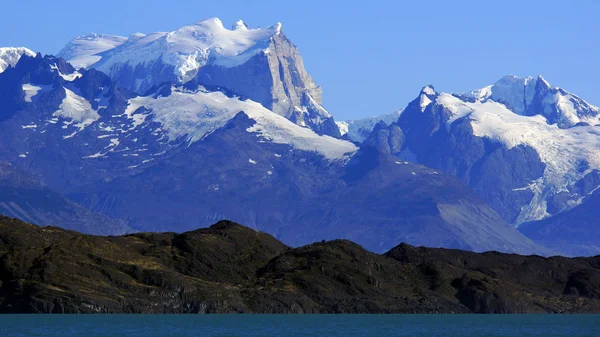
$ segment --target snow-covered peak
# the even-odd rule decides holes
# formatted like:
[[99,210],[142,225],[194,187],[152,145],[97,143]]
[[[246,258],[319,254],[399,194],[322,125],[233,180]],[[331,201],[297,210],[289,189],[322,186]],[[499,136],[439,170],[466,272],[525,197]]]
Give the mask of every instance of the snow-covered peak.
[[433,87],[433,86],[429,85],[424,87],[423,87],[418,98],[421,111],[424,111],[432,102],[432,101],[438,94]]
[[77,69],[82,68],[86,68],[101,60],[102,56],[100,54],[123,44],[128,38],[117,36],[92,33],[91,34],[77,37],[70,41],[57,55],[67,60]]
[[238,29],[244,30],[248,30],[249,28],[249,27],[243,20],[239,20],[235,22],[232,28],[232,30],[240,30]]
[[421,89],[421,94],[427,95],[430,96],[436,96],[437,94],[433,86],[429,85],[426,86]]
[[271,38],[281,33],[281,23],[267,28],[250,29],[243,21],[237,21],[232,30],[226,29],[219,18],[210,18],[180,28],[174,31],[132,35],[128,38],[105,35],[93,35],[75,39],[58,54],[76,66],[93,67],[109,74],[115,66],[128,65],[134,68],[138,65],[146,65],[160,61],[173,67],[174,74],[180,82],[184,83],[192,79],[201,67],[209,64],[225,67],[234,67],[244,63],[253,56],[262,52],[268,52]]
[[18,62],[23,55],[27,55],[32,57],[36,56],[36,53],[27,48],[21,47],[9,47],[5,48],[0,48],[0,73],[4,72],[8,67],[14,67]]
[[350,140],[361,143],[370,135],[376,125],[381,121],[388,125],[398,121],[398,120],[404,109],[400,109],[391,113],[372,117],[366,117],[361,119],[336,122],[342,135],[347,135]]
[[544,79],[542,75],[538,75],[537,80],[537,82],[541,85],[546,89],[550,89],[551,87],[550,83]]
[[[521,145],[532,147],[538,154],[542,162],[547,165],[542,178],[532,182],[531,186],[523,187],[534,192],[531,204],[523,208],[517,223],[546,217],[546,204],[544,200],[545,196],[563,191],[594,169],[600,169],[600,128],[593,126],[583,126],[564,129],[555,124],[549,123],[546,117],[540,114],[528,116],[518,114],[511,110],[505,105],[492,100],[482,101],[465,101],[459,97],[449,94],[441,93],[434,103],[445,108],[449,115],[446,122],[448,131],[451,124],[460,119],[468,120],[471,125],[475,136],[487,138],[493,142],[501,144],[509,149]],[[585,168],[581,165],[575,163],[585,163]]]
[[468,101],[483,102],[490,100],[503,104],[514,113],[521,115],[541,115],[547,118],[549,124],[557,124],[561,127],[570,127],[583,122],[594,125],[600,122],[599,109],[575,95],[557,87],[553,87],[549,82],[540,75],[535,78],[530,76],[522,78],[513,75],[509,75],[502,78],[493,84],[466,94],[457,94],[456,96]]
[[136,40],[142,38],[146,36],[146,34],[138,32],[139,33],[134,33],[130,35],[128,39],[131,40]]
[[536,82],[538,81],[530,77],[521,78],[514,75],[506,75],[492,85],[486,86],[480,89],[477,89],[465,94],[456,94],[460,97],[482,102],[490,99],[504,104],[514,111],[519,114],[524,114],[527,106],[530,105],[535,94]]

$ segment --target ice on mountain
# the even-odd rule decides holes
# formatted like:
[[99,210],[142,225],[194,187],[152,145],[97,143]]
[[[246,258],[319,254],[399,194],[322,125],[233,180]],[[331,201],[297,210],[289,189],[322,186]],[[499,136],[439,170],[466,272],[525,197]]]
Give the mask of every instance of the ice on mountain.
[[36,96],[40,93],[48,90],[52,88],[52,86],[50,85],[36,85],[29,83],[27,83],[22,85],[22,89],[25,93],[25,97],[24,98],[25,102],[31,103]]
[[240,30],[238,29],[244,30],[248,30],[249,28],[249,27],[243,20],[239,20],[235,22],[232,28],[232,30]]
[[342,135],[348,135],[349,139],[356,142],[362,143],[372,131],[376,124],[382,121],[388,125],[397,121],[403,111],[402,109],[391,113],[372,117],[367,117],[362,119],[343,121],[335,121]]
[[[248,29],[242,21],[235,24],[233,30],[226,29],[218,18],[211,18],[178,29],[172,32],[160,32],[126,38],[114,37],[108,42],[104,39],[95,39],[99,46],[88,46],[86,50],[77,53],[72,57],[77,57],[78,64],[83,64],[87,67],[92,65],[102,71],[110,73],[111,68],[118,64],[128,64],[132,66],[151,63],[161,60],[165,64],[173,66],[175,74],[181,82],[186,82],[195,76],[199,68],[209,63],[224,67],[234,67],[244,63],[250,58],[258,53],[266,51],[272,37],[280,33],[281,25],[277,24],[268,28],[260,29]],[[101,59],[95,53],[99,50],[103,51]],[[71,55],[62,52],[58,55]],[[96,62],[91,63],[95,58]]]
[[422,94],[421,96],[420,94],[420,105],[421,111],[424,111],[428,105],[430,105],[432,102],[426,95]]
[[[475,136],[488,138],[494,142],[500,143],[509,149],[519,145],[526,145],[532,147],[538,154],[542,162],[546,164],[542,181],[536,183],[534,191],[535,195],[528,209],[524,209],[518,221],[519,222],[537,219],[544,216],[540,203],[545,202],[542,196],[551,191],[558,191],[565,190],[571,185],[578,181],[592,169],[600,169],[600,128],[592,126],[584,126],[572,128],[561,128],[556,124],[549,124],[543,115],[524,116],[510,110],[503,104],[494,101],[478,102],[466,102],[452,95],[443,93],[438,98],[436,103],[445,107],[451,114],[448,120],[448,126],[455,121],[462,118],[468,118]],[[582,171],[572,163],[585,162],[590,166],[587,170]]]
[[79,129],[72,134],[64,138],[70,138],[83,129],[98,120],[101,116],[92,107],[90,103],[84,98],[78,95],[74,92],[66,88],[64,88],[66,95],[57,111],[53,113],[53,116],[65,118],[77,123],[73,125]]
[[83,75],[82,74],[76,71],[70,74],[64,74],[61,72],[56,64],[54,64],[50,66],[50,70],[51,69],[57,72],[58,72],[59,76],[60,76],[66,81],[71,82],[78,78],[79,78]]
[[4,72],[8,67],[14,67],[18,62],[23,55],[26,55],[31,57],[35,57],[36,53],[27,48],[21,47],[15,47],[17,48],[10,47],[5,48],[0,48],[0,73]]
[[436,93],[435,89],[431,86],[426,86],[422,89],[421,93],[425,94],[426,95],[435,96],[436,94]]
[[208,92],[203,90],[191,91],[173,87],[169,96],[151,97],[153,96],[139,97],[131,99],[125,112],[126,116],[132,116],[134,112],[143,107],[153,115],[153,121],[160,123],[170,141],[185,137],[190,144],[201,139],[210,133],[222,127],[238,113],[243,112],[257,123],[246,131],[256,132],[261,139],[283,144],[289,144],[298,149],[317,152],[330,159],[342,158],[346,153],[352,153],[358,149],[352,143],[327,136],[322,136],[309,129],[297,125],[267,109],[258,103],[248,100],[243,101],[238,98],[228,97],[220,92]]
[[582,99],[557,87],[553,87],[540,74],[537,78],[529,77],[522,78],[509,74],[493,84],[466,94],[457,94],[458,97],[484,102],[490,100],[504,104],[510,110],[520,115],[544,114],[550,124],[558,123],[561,128],[570,127],[582,122],[594,125],[600,121],[598,108],[586,102]]
[[83,68],[87,68],[93,64],[98,62],[103,58],[99,54],[108,50],[113,49],[121,45],[127,41],[127,38],[119,36],[103,35],[93,33],[85,36],[80,36],[74,39],[56,55],[69,61],[76,69]]

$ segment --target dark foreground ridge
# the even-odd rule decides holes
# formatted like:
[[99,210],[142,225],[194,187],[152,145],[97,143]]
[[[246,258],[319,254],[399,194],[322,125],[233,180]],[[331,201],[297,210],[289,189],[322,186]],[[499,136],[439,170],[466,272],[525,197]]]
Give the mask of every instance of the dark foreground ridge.
[[228,221],[222,221],[208,228],[185,233],[144,233],[115,237],[97,237],[52,227],[40,227],[0,216],[0,312],[7,313],[472,313],[600,313],[600,256],[591,258],[573,258],[508,255],[493,252],[480,254],[456,250],[418,248],[403,244],[382,255],[374,254],[349,241],[341,240],[323,242],[292,249],[268,235]]

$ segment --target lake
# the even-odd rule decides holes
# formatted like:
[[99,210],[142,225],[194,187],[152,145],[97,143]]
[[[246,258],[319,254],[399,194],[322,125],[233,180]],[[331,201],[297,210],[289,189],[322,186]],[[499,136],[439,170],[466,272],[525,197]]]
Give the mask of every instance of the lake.
[[37,336],[110,337],[117,336],[172,337],[179,336],[429,336],[494,337],[498,336],[543,337],[557,336],[596,337],[600,336],[600,315],[0,315],[0,337]]

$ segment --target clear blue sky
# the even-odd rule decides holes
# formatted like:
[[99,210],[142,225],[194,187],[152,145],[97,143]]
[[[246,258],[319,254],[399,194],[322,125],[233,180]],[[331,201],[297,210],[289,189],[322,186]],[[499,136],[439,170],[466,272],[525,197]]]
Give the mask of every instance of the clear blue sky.
[[0,23],[0,46],[25,46],[43,53],[55,53],[73,37],[91,32],[122,35],[138,32],[168,31],[208,17],[219,17],[227,26],[241,18],[251,26],[269,26],[279,21],[288,37],[299,47],[308,70],[324,90],[324,104],[337,120],[387,113],[404,106],[417,95],[423,85],[432,84],[439,90],[452,92],[465,91],[484,86],[507,74],[522,76],[541,74],[554,85],[560,86],[581,96],[593,104],[600,105],[600,1],[589,0],[557,1],[497,0],[481,1],[333,1],[321,0],[283,1],[237,1],[225,0],[179,1],[105,0],[99,1],[65,0],[31,1],[5,1],[0,7],[3,14]]

